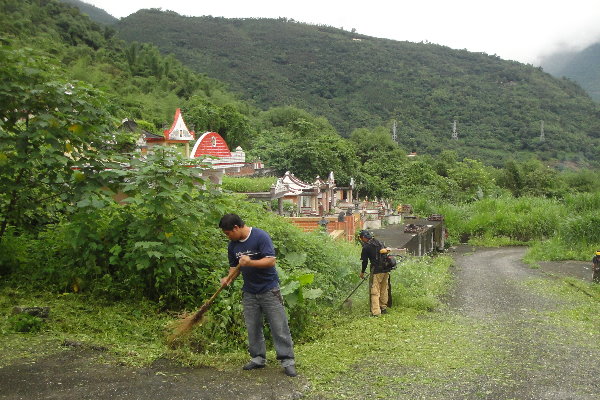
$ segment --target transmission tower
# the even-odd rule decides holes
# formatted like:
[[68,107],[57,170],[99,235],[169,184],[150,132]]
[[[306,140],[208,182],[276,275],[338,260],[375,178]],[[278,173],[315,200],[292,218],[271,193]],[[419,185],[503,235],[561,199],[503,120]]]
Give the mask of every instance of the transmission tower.
[[455,120],[454,119],[453,124],[452,139],[455,140],[459,139],[458,138],[457,129],[457,121]]
[[397,142],[397,125],[396,120],[394,120],[392,130],[392,140],[395,142]]
[[544,125],[544,120],[542,120],[541,123],[540,140],[543,141],[545,140]]

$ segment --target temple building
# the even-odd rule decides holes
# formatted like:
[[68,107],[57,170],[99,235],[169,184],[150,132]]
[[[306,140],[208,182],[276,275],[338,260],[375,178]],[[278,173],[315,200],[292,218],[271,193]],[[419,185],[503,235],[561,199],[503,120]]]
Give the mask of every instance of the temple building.
[[246,166],[245,153],[242,148],[238,146],[233,153],[231,152],[225,140],[216,132],[206,132],[199,137],[194,145],[189,158],[194,159],[201,159],[203,162],[212,166],[212,170],[203,173],[201,177],[210,179],[213,183],[222,184],[222,176],[226,174],[229,169],[238,170]]
[[281,183],[287,186],[288,190],[283,199],[294,203],[297,207],[297,211],[298,215],[321,215],[328,214],[335,206],[335,181],[333,172],[330,172],[328,179],[324,180],[317,176],[315,182],[311,184],[302,181],[288,170],[281,179]]
[[[145,135],[146,152],[154,145],[172,146],[182,146],[182,153],[185,157],[189,157],[190,153],[190,142],[195,141],[195,133],[189,129],[185,123],[180,109],[178,108],[175,113],[173,123],[169,129],[164,130],[163,136],[155,135]],[[145,153],[143,146],[142,148],[142,153]]]

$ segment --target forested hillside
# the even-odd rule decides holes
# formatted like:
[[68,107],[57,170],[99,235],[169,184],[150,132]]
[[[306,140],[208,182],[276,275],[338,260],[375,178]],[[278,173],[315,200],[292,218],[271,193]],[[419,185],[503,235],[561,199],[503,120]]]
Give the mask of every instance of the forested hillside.
[[92,21],[108,25],[116,23],[119,20],[108,13],[104,10],[82,1],[78,0],[60,0],[63,2],[74,6],[78,8],[82,14],[88,15]]
[[[184,17],[172,12],[141,10],[120,21],[117,26],[119,36],[127,40],[150,42],[157,45],[163,53],[173,54],[186,65],[228,83],[232,89],[262,108],[284,105],[292,105],[326,117],[346,137],[356,128],[384,125],[389,128],[393,119],[398,120],[398,141],[407,149],[436,154],[443,149],[454,149],[462,156],[476,157],[500,165],[506,157],[535,153],[542,158],[577,161],[598,160],[597,147],[600,134],[599,109],[579,86],[568,80],[556,79],[540,69],[492,56],[430,44],[402,42],[374,38],[330,27],[304,24],[285,19],[230,19],[207,17]],[[452,123],[457,120],[458,141],[451,141]],[[539,140],[543,120],[545,141]]]
[[586,90],[594,100],[600,101],[600,43],[595,43],[580,51],[571,51],[559,52],[550,55],[542,59],[541,64],[546,71],[557,77],[566,77],[576,82]]
[[113,28],[93,22],[73,6],[52,0],[34,0],[30,1],[4,0],[0,2],[0,34],[5,44],[12,44],[40,57],[45,56],[51,64],[57,64],[57,73],[73,80],[84,81],[109,94],[113,105],[117,107],[116,116],[120,118],[133,118],[148,121],[152,126],[146,128],[158,132],[163,125],[171,122],[175,108],[184,106],[194,96],[196,105],[216,98],[223,103],[235,103],[234,96],[226,92],[222,83],[190,70],[173,57],[161,55],[156,47],[150,44],[130,45],[115,37]]

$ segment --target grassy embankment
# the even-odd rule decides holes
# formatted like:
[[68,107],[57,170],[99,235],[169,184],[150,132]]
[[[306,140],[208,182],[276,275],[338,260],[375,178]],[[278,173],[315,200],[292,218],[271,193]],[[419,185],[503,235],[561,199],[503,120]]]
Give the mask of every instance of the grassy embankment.
[[[241,348],[225,353],[207,351],[201,352],[194,351],[194,336],[182,346],[172,350],[165,344],[165,336],[169,322],[173,321],[174,315],[159,311],[154,303],[135,301],[111,302],[99,300],[84,293],[57,293],[34,291],[15,284],[5,284],[0,290],[0,307],[2,314],[0,321],[0,333],[3,343],[2,364],[5,365],[18,358],[33,358],[62,350],[64,342],[79,343],[86,347],[106,348],[109,356],[119,362],[134,365],[147,365],[157,358],[169,358],[187,365],[208,365],[226,368],[235,366],[247,358],[245,350]],[[346,337],[349,332],[356,332],[358,340],[366,327],[377,322],[368,317],[367,285],[363,284],[353,297],[352,308],[339,309],[339,305],[343,299],[336,300],[333,306],[323,306],[313,322],[314,330],[313,339],[297,344],[300,363],[308,371],[319,371],[318,376],[326,377],[341,369],[348,368],[356,357],[360,355]],[[438,307],[438,297],[444,293],[450,281],[448,270],[451,262],[448,257],[428,258],[412,259],[393,272],[394,313],[407,321],[416,321],[418,316]],[[11,315],[13,306],[51,306],[50,317],[43,322],[34,318],[21,318]],[[324,355],[323,347],[335,346],[337,339],[342,346],[330,356]],[[202,325],[195,330],[193,335],[202,335]],[[30,332],[16,332],[23,329]]]

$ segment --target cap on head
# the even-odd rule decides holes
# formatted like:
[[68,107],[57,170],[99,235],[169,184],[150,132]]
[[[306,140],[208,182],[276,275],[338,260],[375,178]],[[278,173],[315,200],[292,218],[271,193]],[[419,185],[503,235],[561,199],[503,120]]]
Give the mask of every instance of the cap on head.
[[600,250],[597,250],[595,254],[598,255],[600,255]]
[[361,230],[359,233],[359,237],[368,239],[372,239],[373,238],[373,234],[370,232],[366,230]]

